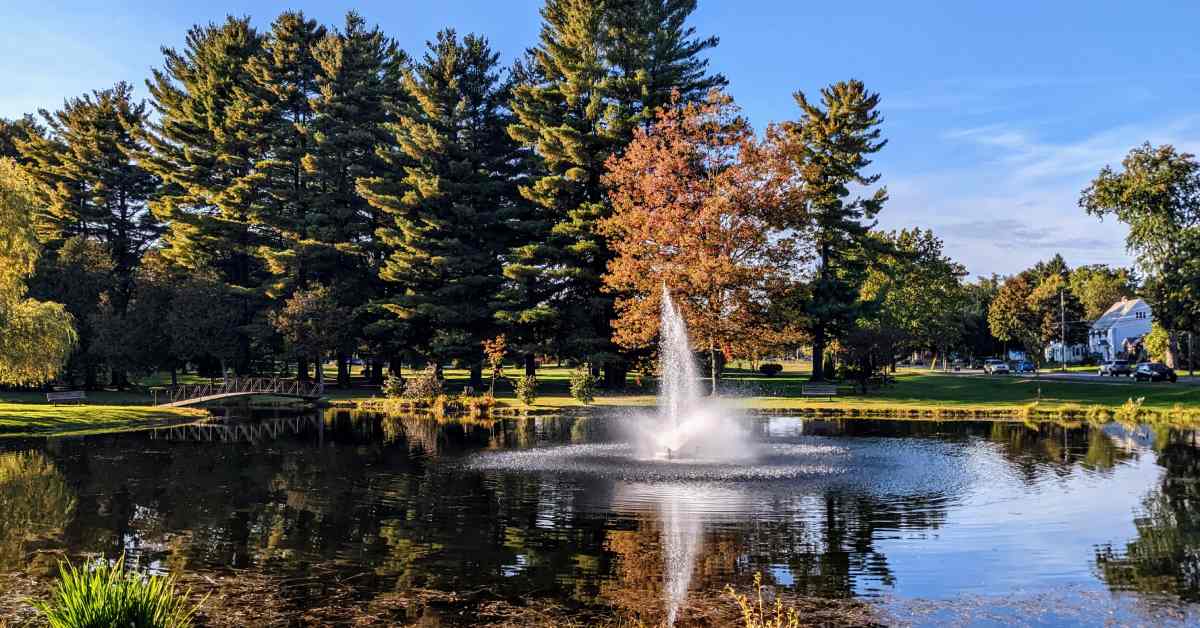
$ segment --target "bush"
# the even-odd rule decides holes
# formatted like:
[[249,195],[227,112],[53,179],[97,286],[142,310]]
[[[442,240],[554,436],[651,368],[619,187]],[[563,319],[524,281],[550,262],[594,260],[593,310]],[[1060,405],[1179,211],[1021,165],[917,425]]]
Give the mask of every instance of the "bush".
[[124,556],[113,563],[101,560],[79,570],[67,563],[60,563],[60,581],[49,602],[35,604],[52,628],[107,628],[117,626],[128,628],[189,628],[200,605],[190,606],[186,600],[190,590],[180,594],[176,590],[174,577],[148,576],[124,569]]
[[772,377],[783,371],[783,364],[773,363],[763,363],[758,369],[762,374],[768,377]]
[[403,398],[415,402],[431,403],[442,394],[442,383],[438,376],[436,366],[430,365],[419,374],[410,379],[404,387]]
[[524,376],[516,379],[516,397],[523,405],[533,405],[536,400],[538,383],[537,382],[536,376]]
[[594,397],[597,381],[590,368],[585,365],[575,369],[571,374],[570,379],[570,390],[572,397],[581,403],[587,405],[594,401]]
[[396,399],[404,396],[405,390],[405,381],[400,377],[389,373],[384,382],[382,389],[383,394],[390,399]]

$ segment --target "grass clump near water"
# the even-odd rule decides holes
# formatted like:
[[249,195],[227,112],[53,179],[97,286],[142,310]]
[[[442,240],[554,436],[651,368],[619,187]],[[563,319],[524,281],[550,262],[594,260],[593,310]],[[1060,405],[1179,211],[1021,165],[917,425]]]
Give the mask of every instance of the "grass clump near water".
[[124,569],[124,556],[114,562],[99,560],[79,568],[67,562],[60,563],[60,580],[49,601],[34,604],[51,628],[190,628],[199,606],[189,604],[188,596],[191,591],[177,592],[174,576],[150,576]]
[[756,594],[755,598],[739,593],[730,585],[726,585],[726,594],[733,599],[740,609],[744,628],[801,628],[800,613],[794,608],[786,606],[777,596],[772,604],[764,603],[764,588],[761,574],[756,572],[754,578]]

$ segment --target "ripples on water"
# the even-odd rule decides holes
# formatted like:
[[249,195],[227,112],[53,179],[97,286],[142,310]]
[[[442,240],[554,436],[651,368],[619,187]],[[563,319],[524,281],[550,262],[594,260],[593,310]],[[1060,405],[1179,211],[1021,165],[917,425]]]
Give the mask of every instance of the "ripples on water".
[[[620,438],[622,418],[508,420],[494,425],[438,425],[429,421],[334,414],[248,442],[194,442],[188,438],[136,434],[0,444],[0,544],[0,565],[20,566],[33,551],[125,553],[144,564],[175,565],[218,573],[231,568],[292,576],[333,571],[354,577],[362,597],[416,587],[453,590],[480,586],[515,596],[535,592],[577,602],[621,605],[696,591],[717,592],[727,582],[744,584],[758,571],[772,584],[805,595],[867,598],[914,624],[939,625],[973,617],[980,623],[1021,623],[1039,618],[1038,599],[1064,607],[1054,624],[1095,624],[1102,613],[1129,623],[1188,623],[1195,611],[1179,601],[1200,600],[1200,460],[1192,433],[965,422],[746,420],[758,445],[752,461],[643,460]],[[1067,600],[1104,599],[1076,606]]]

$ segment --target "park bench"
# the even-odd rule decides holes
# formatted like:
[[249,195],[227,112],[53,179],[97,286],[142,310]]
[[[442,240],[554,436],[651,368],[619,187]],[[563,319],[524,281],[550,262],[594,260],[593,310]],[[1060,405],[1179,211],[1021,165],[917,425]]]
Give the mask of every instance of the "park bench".
[[56,405],[61,402],[67,402],[72,401],[80,403],[86,400],[86,393],[81,390],[73,391],[46,392],[46,401]]
[[831,398],[838,396],[838,387],[834,384],[802,384],[801,396],[806,397],[822,397]]

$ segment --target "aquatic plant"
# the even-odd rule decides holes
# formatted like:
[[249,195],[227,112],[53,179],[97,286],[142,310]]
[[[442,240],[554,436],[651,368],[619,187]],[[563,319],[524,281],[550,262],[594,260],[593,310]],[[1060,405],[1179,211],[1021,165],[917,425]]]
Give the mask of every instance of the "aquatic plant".
[[788,607],[783,604],[782,600],[776,597],[773,604],[768,605],[764,601],[764,588],[761,574],[756,572],[754,577],[756,593],[756,597],[752,598],[748,595],[740,594],[730,585],[726,585],[726,594],[734,600],[740,609],[744,628],[799,628],[801,624],[799,614],[795,608]]
[[79,569],[67,562],[59,563],[60,580],[49,602],[34,603],[52,628],[107,628],[119,626],[123,628],[190,628],[201,603],[192,606],[188,600],[190,589],[181,593],[176,590],[176,582],[173,576],[153,576],[125,570],[124,556],[110,563],[102,558]]

